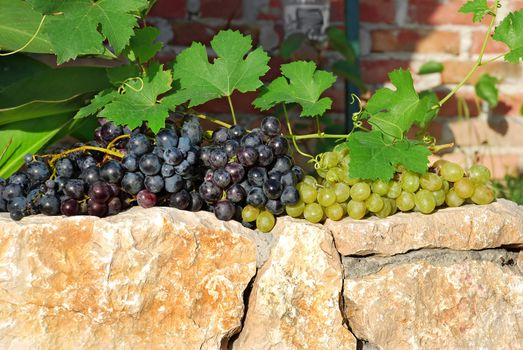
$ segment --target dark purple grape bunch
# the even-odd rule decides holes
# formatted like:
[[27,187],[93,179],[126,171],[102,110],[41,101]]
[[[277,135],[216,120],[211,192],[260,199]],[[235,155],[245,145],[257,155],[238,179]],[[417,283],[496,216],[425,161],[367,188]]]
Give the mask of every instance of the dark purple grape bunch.
[[[269,211],[274,215],[283,215],[286,204],[296,204],[300,198],[295,185],[304,178],[304,171],[298,166],[294,165],[292,158],[288,154],[288,141],[281,134],[281,126],[279,120],[272,116],[264,117],[260,128],[253,129],[249,134],[241,125],[236,125],[229,129],[221,127],[212,134],[212,145],[202,148],[201,161],[207,169],[203,182],[199,189],[201,197],[215,214],[218,219],[227,221],[233,219],[241,221],[241,211],[247,204]],[[248,223],[243,224],[247,226],[253,226]]]
[[[127,137],[120,138],[125,148],[120,150],[126,155],[121,159],[111,159],[107,160],[104,153],[85,149],[65,154],[51,166],[44,160],[36,160],[30,155],[25,156],[26,166],[6,180],[0,179],[0,211],[8,211],[14,220],[19,220],[28,215],[36,214],[57,215],[62,214],[68,216],[85,214],[103,217],[116,214],[136,203],[146,208],[158,205],[168,205],[181,209],[197,211],[203,206],[203,202],[197,190],[202,180],[202,171],[199,160],[203,132],[198,120],[193,117],[185,121],[180,130],[169,128],[160,129],[154,140],[147,136],[143,128],[136,129]],[[104,148],[111,143],[117,149],[118,137],[129,131],[106,121],[95,133],[95,142],[86,144]],[[84,145],[77,143],[73,149]]]
[[167,205],[184,210],[198,211],[202,208],[203,202],[197,190],[202,178],[202,170],[199,163],[200,153],[200,145],[202,141],[203,131],[197,118],[189,117],[178,132],[175,128],[164,128],[157,133],[154,144],[144,133],[138,132],[132,134],[127,144],[128,154],[121,160],[125,172],[121,181],[121,186],[124,191],[136,197],[138,205],[147,208],[157,205]]

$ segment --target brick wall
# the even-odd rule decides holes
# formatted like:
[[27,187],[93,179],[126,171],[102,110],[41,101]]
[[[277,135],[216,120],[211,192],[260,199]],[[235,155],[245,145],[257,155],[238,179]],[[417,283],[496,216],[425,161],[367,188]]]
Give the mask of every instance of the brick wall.
[[[488,23],[471,24],[471,15],[459,14],[458,9],[466,0],[360,0],[361,32],[361,68],[364,81],[372,90],[387,83],[387,73],[397,67],[409,68],[415,73],[423,63],[432,60],[442,62],[445,67],[443,73],[423,76],[414,75],[417,90],[434,89],[441,96],[454,87],[466,74],[477,58]],[[470,80],[473,84],[484,71],[500,79],[500,104],[492,111],[475,97],[473,85],[467,85],[461,89],[457,99],[450,100],[433,123],[430,130],[440,143],[455,142],[458,147],[443,157],[456,160],[466,165],[478,160],[493,169],[496,177],[523,171],[523,122],[520,112],[523,104],[523,65],[511,65],[501,61],[483,68]],[[282,0],[159,0],[150,14],[150,21],[162,29],[162,38],[167,44],[160,57],[165,60],[172,59],[176,53],[194,40],[208,43],[214,34],[221,29],[233,28],[252,35],[256,43],[260,44],[273,56],[268,81],[278,75],[279,64],[286,62],[277,56],[278,48],[283,39]],[[345,105],[344,84],[340,79],[328,93],[334,100],[333,110],[327,117],[335,124],[343,124]],[[260,114],[249,105],[255,95],[248,94],[244,96],[233,96],[235,107],[243,120],[255,121]],[[344,28],[344,0],[331,0],[331,25]],[[215,115],[227,117],[228,106],[225,100],[202,105],[201,110]],[[509,11],[523,8],[523,0],[505,0],[500,11],[500,18]],[[487,47],[485,58],[493,57],[506,50],[503,44],[490,43]],[[326,50],[319,61],[322,66],[328,68],[330,62],[339,57],[337,53]],[[300,132],[310,131],[315,127],[312,122],[295,120]],[[302,58],[316,57],[310,50],[301,49],[297,57]],[[458,104],[466,104],[470,117],[458,112]]]

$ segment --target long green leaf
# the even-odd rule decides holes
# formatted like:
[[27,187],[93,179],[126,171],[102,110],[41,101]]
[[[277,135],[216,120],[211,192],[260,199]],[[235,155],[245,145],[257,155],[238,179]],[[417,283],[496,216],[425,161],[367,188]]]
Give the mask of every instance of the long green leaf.
[[11,85],[0,92],[0,109],[10,108],[37,101],[52,102],[62,102],[76,96],[90,92],[98,92],[110,86],[106,73],[105,68],[99,67],[66,67],[55,69],[45,70],[31,76]]
[[24,54],[15,54],[7,56],[0,57],[0,70],[1,74],[0,85],[0,93],[9,86],[13,84],[45,70],[50,70],[51,68],[45,64]]
[[27,120],[4,125],[0,127],[0,154],[4,154],[0,160],[0,177],[6,178],[18,170],[23,163],[23,158],[25,154],[29,153],[33,154],[38,152],[59,139],[88,123],[88,119],[82,120],[72,120],[72,113],[64,113],[47,118],[43,118],[36,123],[32,120]]
[[[0,0],[0,51],[13,51],[22,48],[33,36],[37,31],[39,25],[42,19],[42,15],[32,9],[30,5],[26,1],[18,0]],[[31,42],[28,46],[23,49],[24,52],[41,53],[52,53],[52,48],[47,36],[40,30],[37,36]]]
[[63,100],[51,101],[43,101],[37,100],[13,107],[0,109],[0,126],[3,125],[18,121],[41,118],[63,113],[68,112],[76,112],[88,101],[92,94],[83,94],[81,95],[77,95]]

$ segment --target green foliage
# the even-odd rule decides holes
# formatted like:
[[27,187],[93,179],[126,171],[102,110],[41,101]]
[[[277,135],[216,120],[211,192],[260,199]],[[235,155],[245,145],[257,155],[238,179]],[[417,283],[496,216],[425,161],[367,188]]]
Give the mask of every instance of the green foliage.
[[[0,66],[3,72],[3,79],[0,91],[0,154],[4,154],[0,160],[0,177],[8,176],[23,164],[23,156],[28,153],[33,153],[63,137],[80,129],[92,133],[93,128],[92,120],[73,121],[72,116],[94,93],[109,86],[104,68],[88,67],[70,67],[53,69],[23,55],[16,55],[0,58]],[[23,62],[28,69],[24,72],[20,71],[17,61]]]
[[156,132],[165,125],[165,120],[168,116],[168,106],[162,101],[158,101],[158,96],[170,90],[172,81],[171,70],[163,70],[163,66],[155,62],[146,70],[140,78],[132,79],[128,80],[123,86],[123,93],[120,94],[113,90],[106,90],[101,92],[93,99],[89,105],[79,110],[74,119],[80,119],[96,113],[101,117],[120,125],[126,125],[132,129],[141,126],[143,122],[147,122],[152,131]]
[[443,64],[439,62],[433,61],[428,61],[421,66],[418,72],[419,75],[423,75],[443,72],[444,68]]
[[491,12],[487,2],[487,0],[470,0],[460,8],[458,12],[465,13],[473,13],[473,22],[479,22],[483,20],[483,18]]
[[479,97],[488,103],[491,108],[493,108],[497,106],[499,99],[498,94],[498,90],[496,86],[498,79],[485,73],[483,74],[475,85],[475,91],[478,97]]
[[[31,8],[28,2],[20,0],[0,0],[0,50],[14,51],[23,47],[34,35],[37,31],[43,16],[39,13]],[[52,46],[47,35],[40,31],[38,34],[25,49],[26,52],[43,53],[52,53]]]
[[413,124],[417,124],[423,127],[430,121],[432,114],[430,110],[432,106],[430,99],[426,97],[420,98],[414,88],[412,77],[409,71],[401,69],[389,73],[389,77],[396,90],[385,88],[379,89],[369,100],[365,110],[371,116],[367,119],[371,125],[385,134],[393,138],[402,139],[405,133],[410,129]]
[[383,134],[379,131],[371,131],[369,132],[358,132],[351,134],[347,143],[350,150],[350,171],[349,173],[352,178],[358,178],[374,180],[379,179],[386,181],[390,180],[393,176],[398,165],[402,165],[408,170],[419,173],[423,173],[427,171],[428,161],[428,157],[431,153],[425,145],[405,139],[392,142],[385,139]]
[[135,30],[135,35],[131,37],[129,46],[127,49],[128,53],[127,54],[128,58],[132,61],[137,61],[140,63],[144,63],[148,61],[155,56],[158,51],[163,47],[163,43],[155,42],[156,38],[159,36],[160,32],[156,27],[145,27]]
[[523,205],[523,175],[517,176],[506,175],[503,181],[494,181],[493,185],[498,193],[497,192],[497,196],[505,198],[515,202],[519,204],[519,205]]
[[70,134],[79,129],[84,129],[85,125],[91,122],[88,119],[77,121],[72,120],[70,112],[66,112],[39,119],[37,123],[32,119],[24,120],[0,126],[0,154],[3,154],[0,160],[0,177],[7,177],[18,170],[23,163],[23,158],[25,154],[29,153],[33,154],[46,147],[54,143],[65,136]]
[[505,61],[513,63],[519,63],[523,58],[523,41],[521,35],[523,32],[523,9],[516,12],[509,13],[502,21],[496,29],[492,37],[494,40],[503,42],[512,50],[505,55]]
[[290,35],[281,43],[280,47],[279,54],[282,58],[287,59],[291,57],[302,45],[307,39],[304,33],[294,33]]
[[91,0],[62,1],[55,4],[50,8],[47,0],[32,0],[33,4],[37,9],[55,12],[60,10],[60,14],[47,16],[44,31],[48,36],[59,64],[75,58],[79,55],[90,54],[102,54],[107,51],[102,42],[106,39],[117,54],[121,52],[128,44],[133,32],[133,27],[137,25],[136,13],[148,6],[147,0],[99,0],[95,2]]
[[326,31],[330,46],[335,50],[342,54],[347,61],[351,63],[355,63],[356,59],[356,53],[353,47],[349,43],[346,36],[344,31],[336,27],[329,27]]
[[327,97],[320,98],[322,93],[334,84],[336,77],[331,73],[320,70],[316,70],[316,64],[313,62],[298,61],[281,65],[281,71],[283,76],[279,77],[270,83],[265,91],[253,102],[254,106],[262,110],[266,110],[279,103],[298,103],[302,108],[301,117],[310,117],[323,115],[331,106],[332,100]]
[[173,76],[175,80],[179,80],[180,87],[178,101],[172,97],[169,102],[189,100],[189,107],[197,106],[213,99],[232,95],[235,90],[242,92],[254,91],[263,85],[260,79],[269,69],[268,62],[270,57],[260,47],[249,53],[252,48],[252,39],[248,36],[244,36],[237,31],[228,30],[219,32],[211,41],[211,46],[217,55],[216,59],[210,64],[205,46],[200,43],[194,43],[179,54],[173,67]]
[[[41,67],[39,62],[27,66],[39,67],[23,78],[17,80],[0,90],[0,125],[3,125],[23,120],[40,118],[67,112],[74,112],[85,103],[86,98],[100,90],[109,86],[105,73],[105,69],[93,67],[68,67],[56,69],[52,69],[46,66]],[[12,74],[18,77],[19,73],[15,70],[9,70],[7,63],[4,67],[4,75],[7,80],[14,80],[8,77]],[[4,59],[10,60],[9,56],[0,60],[1,63]]]

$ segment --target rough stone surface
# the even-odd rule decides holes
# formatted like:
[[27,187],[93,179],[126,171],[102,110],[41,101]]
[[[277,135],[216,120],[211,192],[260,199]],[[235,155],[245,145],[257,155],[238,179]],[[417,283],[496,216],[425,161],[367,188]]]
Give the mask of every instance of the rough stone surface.
[[209,212],[195,215],[167,208],[134,209],[110,218],[78,217],[67,218],[34,216],[13,223],[4,213],[0,217],[0,349],[219,349],[231,335],[239,330],[244,311],[243,293],[256,271],[256,244],[241,234],[249,232],[239,224],[218,222]]
[[387,256],[423,248],[446,248],[456,250],[476,250],[506,246],[514,248],[523,248],[523,207],[513,202],[498,198],[496,202],[485,206],[468,205],[457,208],[450,208],[442,209],[430,215],[426,215],[419,213],[399,213],[384,219],[374,217],[364,220],[355,220],[348,218],[335,222],[328,220],[325,225],[333,234],[338,250],[342,255],[369,255],[373,254]]
[[[379,349],[523,349],[523,275],[511,259],[515,259],[518,253],[502,250],[475,252],[452,252],[440,250],[415,252],[390,258],[344,259],[344,264],[348,268],[344,291],[346,315],[352,330],[356,337]],[[365,266],[356,266],[364,260]]]
[[233,349],[255,350],[262,349],[356,349],[355,339],[345,326],[340,309],[340,298],[343,274],[339,255],[335,248],[332,237],[328,231],[317,225],[309,224],[301,220],[281,218],[273,231],[274,243],[269,259],[258,272],[250,298],[244,327],[238,338],[233,344]]

